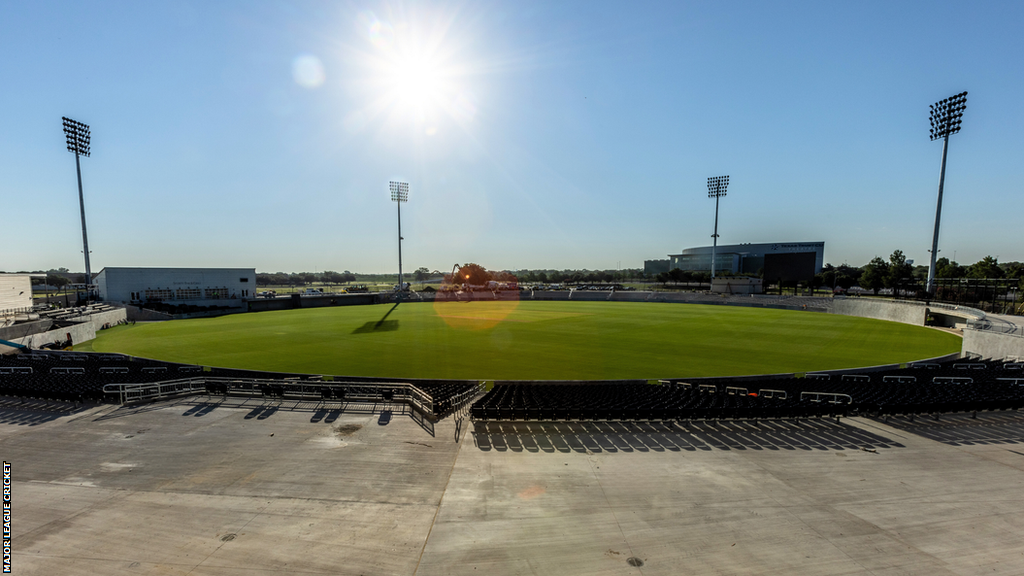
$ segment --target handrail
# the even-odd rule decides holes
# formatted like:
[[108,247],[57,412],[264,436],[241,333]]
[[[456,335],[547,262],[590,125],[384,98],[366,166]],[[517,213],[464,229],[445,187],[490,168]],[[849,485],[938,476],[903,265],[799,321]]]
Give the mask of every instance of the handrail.
[[193,378],[151,383],[131,383],[109,384],[103,386],[104,394],[116,395],[122,405],[135,402],[140,402],[164,398],[185,393],[197,393],[206,391],[205,381],[201,378]]
[[33,368],[29,366],[0,366],[0,374],[33,374]]
[[824,392],[803,391],[800,395],[800,400],[808,399],[812,402],[820,402],[824,400],[831,404],[842,404],[840,403],[852,404],[852,397],[848,394]]
[[947,382],[952,383],[960,383],[973,384],[973,378],[969,377],[947,376],[939,376],[933,378],[932,382],[935,383]]
[[103,393],[116,396],[121,404],[149,401],[184,394],[205,393],[215,389],[225,394],[238,394],[323,399],[323,389],[329,389],[333,392],[344,391],[342,395],[333,394],[347,401],[403,401],[434,418],[434,399],[427,393],[409,383],[383,382],[308,381],[288,381],[284,380],[210,377],[192,377],[149,383],[126,383],[108,384],[103,387]]
[[758,393],[759,397],[775,399],[781,399],[783,400],[788,399],[788,392],[784,390],[772,389],[760,389]]

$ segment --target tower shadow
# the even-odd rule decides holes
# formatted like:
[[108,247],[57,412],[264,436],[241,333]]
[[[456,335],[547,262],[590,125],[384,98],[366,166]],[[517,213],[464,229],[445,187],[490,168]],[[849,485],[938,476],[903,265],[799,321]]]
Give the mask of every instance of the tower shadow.
[[399,306],[400,302],[396,302],[385,314],[381,319],[375,322],[371,321],[366,323],[352,331],[352,334],[359,334],[377,332],[394,331],[398,329],[399,320],[387,320],[388,316]]

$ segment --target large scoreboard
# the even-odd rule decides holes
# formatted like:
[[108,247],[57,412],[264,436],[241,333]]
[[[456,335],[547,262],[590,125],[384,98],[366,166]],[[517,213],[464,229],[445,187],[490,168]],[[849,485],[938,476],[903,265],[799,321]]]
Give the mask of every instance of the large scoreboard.
[[784,252],[782,253],[767,253],[764,257],[764,279],[766,283],[779,281],[788,282],[808,282],[814,278],[816,271],[816,252]]

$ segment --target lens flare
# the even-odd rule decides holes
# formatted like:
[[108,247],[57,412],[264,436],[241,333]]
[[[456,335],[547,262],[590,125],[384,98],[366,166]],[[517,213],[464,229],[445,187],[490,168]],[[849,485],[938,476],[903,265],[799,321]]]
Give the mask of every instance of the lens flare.
[[[516,322],[510,316],[519,306],[519,292],[516,278],[509,273],[487,273],[488,280],[481,277],[474,278],[456,267],[451,275],[446,274],[440,290],[436,294],[433,305],[435,312],[450,328],[465,330],[490,330],[504,322]],[[474,285],[470,282],[481,282]]]
[[293,77],[296,83],[301,86],[308,89],[314,89],[320,86],[325,82],[326,76],[325,70],[323,64],[316,56],[308,54],[304,54],[299,56],[293,61],[292,68]]

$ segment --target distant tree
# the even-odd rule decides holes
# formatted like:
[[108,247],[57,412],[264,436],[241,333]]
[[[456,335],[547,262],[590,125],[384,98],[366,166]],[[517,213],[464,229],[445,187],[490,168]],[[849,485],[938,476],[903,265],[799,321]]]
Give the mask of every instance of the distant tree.
[[429,269],[425,267],[419,267],[414,273],[414,277],[417,282],[423,282],[429,277],[430,273]]
[[1003,270],[999,267],[997,259],[989,255],[968,267],[967,272],[967,276],[971,278],[990,278],[994,279],[1003,277]]
[[936,277],[941,278],[961,278],[966,276],[966,268],[953,261],[952,262],[947,258],[943,257],[936,260]]
[[876,256],[865,266],[861,275],[859,283],[861,287],[867,290],[872,290],[876,296],[879,289],[883,287],[885,279],[888,273],[888,264],[882,259]]
[[1000,266],[1004,273],[1004,277],[1018,280],[1018,289],[1024,291],[1024,263],[1018,262],[1001,263]]
[[458,283],[464,283],[472,285],[484,285],[491,280],[491,274],[483,267],[474,263],[467,263],[460,266]]
[[913,266],[907,263],[905,255],[899,250],[895,250],[890,257],[887,272],[883,279],[883,283],[886,288],[896,289],[901,285],[901,281],[912,278]]
[[831,263],[826,263],[823,267],[820,275],[821,279],[819,286],[824,286],[830,289],[835,286],[837,278],[837,273],[835,268]]
[[1024,263],[1014,261],[998,265],[1003,271],[1005,278],[1015,278],[1019,279],[1024,278]]
[[48,285],[60,288],[70,283],[69,278],[61,274],[47,274],[46,281]]
[[684,271],[679,268],[674,268],[668,272],[668,278],[672,281],[677,283],[685,281],[686,277]]

